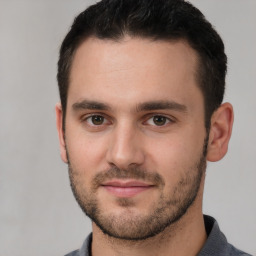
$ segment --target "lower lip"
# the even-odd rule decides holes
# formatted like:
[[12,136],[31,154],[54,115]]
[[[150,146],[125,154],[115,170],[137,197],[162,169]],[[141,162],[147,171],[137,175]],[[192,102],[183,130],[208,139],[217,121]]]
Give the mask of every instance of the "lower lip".
[[143,186],[139,187],[135,186],[131,187],[124,187],[108,186],[104,186],[105,189],[109,192],[115,196],[119,197],[126,198],[132,197],[137,195],[152,188],[152,186]]

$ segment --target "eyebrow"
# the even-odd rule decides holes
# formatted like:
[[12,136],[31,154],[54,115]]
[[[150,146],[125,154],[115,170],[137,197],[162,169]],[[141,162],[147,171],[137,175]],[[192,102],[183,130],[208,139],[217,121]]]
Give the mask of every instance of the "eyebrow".
[[183,112],[185,113],[187,112],[187,108],[185,105],[172,101],[152,101],[150,102],[146,102],[138,105],[136,109],[138,112],[143,111],[161,110],[174,110],[179,112]]
[[87,99],[80,101],[82,102],[77,102],[72,105],[72,109],[75,110],[83,110],[81,109],[87,110],[85,109],[90,110],[110,110],[110,107],[103,103],[99,103],[101,102],[86,100]]
[[[174,101],[151,101],[143,103],[137,105],[136,108],[136,112],[150,111],[157,110],[173,110],[186,113],[187,112],[187,108],[185,105],[178,103]],[[77,102],[72,105],[72,109],[75,110],[100,110],[107,111],[111,110],[111,107],[103,103],[95,101],[84,99],[83,101]]]

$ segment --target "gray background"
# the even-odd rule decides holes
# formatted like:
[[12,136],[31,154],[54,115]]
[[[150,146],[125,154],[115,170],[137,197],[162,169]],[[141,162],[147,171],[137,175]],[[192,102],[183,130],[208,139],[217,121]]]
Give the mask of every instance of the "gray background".
[[[90,222],[83,214],[77,205],[70,190],[66,166],[60,161],[55,121],[54,106],[58,99],[56,77],[56,65],[59,46],[74,17],[88,5],[95,1],[72,0],[56,0],[52,1],[34,0],[0,0],[0,256],[25,256],[62,255],[79,247],[91,228]],[[256,115],[256,0],[193,0],[192,2],[201,9],[223,37],[229,59],[226,100],[233,103],[235,111],[235,120],[233,134],[228,154],[221,162],[209,164],[208,168],[204,204],[204,212],[213,215],[219,222],[230,242],[256,256],[256,188],[255,184],[256,178]]]

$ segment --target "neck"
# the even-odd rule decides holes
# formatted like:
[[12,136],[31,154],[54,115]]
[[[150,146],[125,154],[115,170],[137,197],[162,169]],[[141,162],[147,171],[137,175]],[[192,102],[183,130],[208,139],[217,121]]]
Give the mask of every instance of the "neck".
[[196,202],[195,203],[180,220],[168,227],[161,233],[153,237],[140,241],[130,241],[114,238],[102,233],[102,232],[94,222],[93,225],[93,233],[92,252],[92,256],[98,256],[102,255],[109,256],[153,256],[157,255],[159,256],[166,255],[170,256],[173,255],[178,256],[197,255],[200,250],[203,246],[207,238],[204,223],[202,211],[197,214],[191,214],[195,212]]

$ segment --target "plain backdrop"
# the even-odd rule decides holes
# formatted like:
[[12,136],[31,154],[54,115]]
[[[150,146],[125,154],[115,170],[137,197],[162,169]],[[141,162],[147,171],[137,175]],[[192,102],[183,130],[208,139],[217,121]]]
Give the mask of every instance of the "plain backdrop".
[[[56,65],[59,47],[75,16],[95,1],[77,0],[0,0],[0,256],[29,256],[62,255],[81,246],[82,242],[91,229],[91,223],[83,214],[74,199],[70,189],[66,166],[60,160],[55,120],[54,105],[59,100],[56,79]],[[214,25],[224,40],[229,61],[225,102],[229,101],[233,104],[235,112],[235,123],[228,153],[224,160],[217,163],[210,163],[208,167],[204,203],[204,212],[215,217],[229,241],[240,248],[256,256],[256,114],[256,0],[192,0]]]

